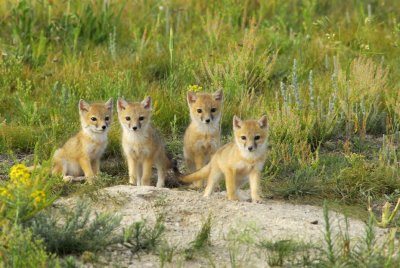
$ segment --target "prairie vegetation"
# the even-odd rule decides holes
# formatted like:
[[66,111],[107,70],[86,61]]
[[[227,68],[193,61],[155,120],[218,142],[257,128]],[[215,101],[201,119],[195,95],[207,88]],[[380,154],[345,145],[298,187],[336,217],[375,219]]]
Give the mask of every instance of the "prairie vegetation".
[[[42,0],[5,0],[0,3],[0,228],[5,231],[0,236],[0,258],[6,266],[23,267],[27,258],[32,258],[32,266],[59,265],[73,267],[74,260],[64,256],[64,252],[86,252],[114,243],[124,243],[123,234],[114,230],[119,224],[118,218],[111,215],[97,215],[94,222],[86,222],[91,212],[84,205],[60,222],[49,216],[48,208],[58,196],[78,195],[96,199],[96,191],[107,186],[128,183],[127,168],[121,154],[120,138],[121,130],[114,114],[108,146],[101,169],[103,173],[94,185],[78,184],[65,186],[59,178],[49,176],[47,172],[52,153],[80,128],[77,102],[82,98],[89,102],[122,96],[130,100],[140,100],[149,94],[154,101],[152,120],[166,138],[168,148],[178,160],[182,158],[182,135],[190,120],[185,97],[189,86],[197,85],[210,92],[223,87],[225,97],[221,127],[224,143],[231,138],[233,114],[246,118],[268,114],[270,147],[264,172],[263,197],[321,205],[325,199],[331,208],[368,222],[367,237],[357,251],[339,251],[328,246],[325,256],[316,254],[312,246],[297,242],[262,241],[257,246],[268,251],[272,265],[288,265],[284,254],[313,251],[308,257],[321,259],[317,266],[351,266],[361,262],[367,267],[383,263],[395,268],[400,256],[391,246],[378,252],[373,246],[371,231],[379,216],[370,216],[386,203],[395,205],[400,195],[399,151],[400,107],[399,94],[400,60],[400,6],[396,0],[347,1],[333,0],[242,1],[236,0],[210,1],[172,1]],[[146,221],[135,223],[125,231],[125,239],[134,254],[142,250],[158,252],[163,266],[177,252],[161,238],[164,230],[161,216],[155,227],[146,227]],[[189,258],[206,252],[210,220],[184,254]],[[28,184],[24,169],[9,175],[10,167],[19,162],[29,165],[40,163],[43,168],[30,176]],[[105,240],[94,242],[80,241],[85,233],[89,237],[96,226],[104,226]],[[54,225],[51,239],[43,234],[45,224]],[[400,219],[394,217],[385,227],[397,228]],[[298,265],[316,265],[316,259]],[[390,244],[398,233],[393,229]],[[109,236],[116,232],[117,241]],[[66,248],[54,248],[61,243]],[[232,267],[236,258],[232,254]]]

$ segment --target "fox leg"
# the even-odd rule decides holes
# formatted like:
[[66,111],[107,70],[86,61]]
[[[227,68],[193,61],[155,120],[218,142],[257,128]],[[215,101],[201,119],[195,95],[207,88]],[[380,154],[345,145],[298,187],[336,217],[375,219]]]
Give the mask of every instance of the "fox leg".
[[137,185],[137,186],[141,186],[142,184],[142,180],[141,182],[142,176],[142,163],[139,163],[137,160],[136,162],[136,168],[135,166],[136,171]]
[[94,159],[96,160],[92,160],[91,164],[93,168],[94,174],[97,175],[98,175],[98,174],[100,171],[100,159]]
[[235,172],[229,169],[227,169],[224,173],[225,177],[228,200],[238,200],[238,198],[236,193],[237,187],[235,179],[236,179],[235,176],[236,176]]
[[215,186],[219,181],[221,177],[222,174],[221,173],[218,169],[211,169],[207,182],[207,187],[206,185],[205,191],[203,196],[205,197],[209,197],[212,193],[214,190]]
[[251,193],[252,202],[261,202],[262,200],[259,194],[260,190],[260,172],[258,171],[253,171],[249,176],[250,189]]
[[157,164],[157,174],[158,178],[156,186],[157,187],[161,188],[165,186],[165,179],[166,169],[164,165],[160,163],[161,164]]
[[150,158],[143,160],[143,172],[141,181],[142,185],[147,186],[148,186],[151,184],[150,181],[152,173],[152,168],[153,162],[151,158]]
[[[195,166],[196,170],[197,170],[201,169],[204,165],[204,157],[199,154],[200,155],[196,155],[194,160],[195,164]],[[193,183],[194,186],[198,188],[202,188],[204,187],[204,183],[206,178],[202,178],[202,179],[197,181]]]
[[137,174],[137,172],[136,167],[137,169],[137,164],[133,158],[129,157],[127,157],[128,168],[129,178],[129,184],[134,185],[136,184],[136,179],[140,180],[140,176],[138,179]]
[[94,173],[91,164],[90,159],[89,159],[86,157],[82,157],[79,159],[79,163],[84,173],[85,177],[87,177],[89,184],[91,184],[93,183],[93,179]]

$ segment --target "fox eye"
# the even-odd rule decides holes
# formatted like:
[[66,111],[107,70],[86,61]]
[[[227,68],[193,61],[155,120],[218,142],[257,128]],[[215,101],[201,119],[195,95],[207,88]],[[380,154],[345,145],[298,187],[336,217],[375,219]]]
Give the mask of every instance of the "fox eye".
[[107,115],[107,117],[105,117],[105,120],[108,121],[110,119]]
[[197,109],[198,114],[199,113],[202,113],[202,109]]
[[140,121],[143,121],[144,119],[143,115],[142,117],[141,115],[139,118]]
[[255,140],[259,140],[260,138],[259,134],[258,136],[257,134],[254,138]]
[[212,108],[211,111],[213,113],[217,111],[217,109],[216,108]]
[[242,141],[243,140],[246,140],[246,136],[241,136]]
[[97,118],[95,117],[91,117],[91,121],[97,121]]
[[131,119],[128,115],[125,119],[128,121],[132,120]]

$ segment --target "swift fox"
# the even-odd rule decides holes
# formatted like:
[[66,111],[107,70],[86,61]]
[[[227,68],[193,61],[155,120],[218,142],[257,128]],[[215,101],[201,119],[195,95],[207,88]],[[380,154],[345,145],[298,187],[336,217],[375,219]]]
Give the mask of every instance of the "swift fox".
[[157,187],[164,187],[166,174],[168,169],[173,168],[175,172],[177,169],[173,162],[168,157],[166,153],[165,146],[157,130],[152,127],[151,122],[151,112],[152,110],[150,97],[146,97],[142,102],[128,102],[121,98],[118,99],[117,109],[119,120],[123,130],[122,139],[122,147],[127,160],[129,172],[129,184],[150,185],[153,164],[157,167],[158,176]]
[[89,104],[83,100],[79,100],[79,111],[81,124],[82,128],[80,132],[71,138],[60,148],[56,150],[53,159],[53,163],[52,174],[61,174],[64,176],[64,180],[72,180],[77,177],[84,175],[87,179],[89,183],[93,183],[93,177],[99,173],[100,169],[100,159],[106,148],[108,139],[108,131],[111,123],[113,103],[112,99],[110,99],[105,103],[97,103]]
[[266,158],[267,142],[267,117],[263,116],[258,120],[249,120],[243,121],[235,115],[233,119],[234,142],[229,143],[220,148],[212,157],[208,164],[194,173],[187,175],[180,179],[185,182],[193,182],[207,177],[208,179],[204,195],[206,197],[210,196],[213,191],[215,186],[223,175],[225,178],[227,194],[229,200],[238,200],[238,190],[241,185],[249,179],[251,192],[251,197],[253,202],[260,202],[259,188],[261,173]]
[[[201,168],[209,162],[211,157],[220,146],[220,123],[223,99],[223,92],[221,89],[213,93],[199,93],[189,92],[187,94],[187,100],[190,111],[191,122],[184,135],[184,156],[188,170],[192,172]],[[200,180],[194,183],[194,186],[202,188],[204,180]]]

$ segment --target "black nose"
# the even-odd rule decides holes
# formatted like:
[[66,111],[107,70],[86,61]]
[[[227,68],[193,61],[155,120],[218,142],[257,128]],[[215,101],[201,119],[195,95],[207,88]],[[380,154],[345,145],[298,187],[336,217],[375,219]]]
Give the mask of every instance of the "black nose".
[[102,128],[104,131],[106,129],[106,125],[103,125]]
[[208,123],[210,122],[210,119],[206,119],[205,122]]
[[251,147],[248,147],[249,152],[250,151],[254,150],[253,149],[252,145]]
[[137,130],[137,127],[135,126],[131,128],[135,131]]

